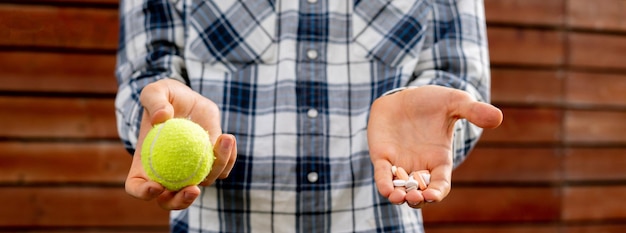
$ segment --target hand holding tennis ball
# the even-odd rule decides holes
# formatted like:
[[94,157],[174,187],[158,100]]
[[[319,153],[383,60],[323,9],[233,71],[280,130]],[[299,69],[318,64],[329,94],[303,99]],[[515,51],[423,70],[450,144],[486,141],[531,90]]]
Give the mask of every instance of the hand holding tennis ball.
[[[370,156],[374,169],[374,177],[379,193],[392,203],[397,204],[407,203],[410,208],[421,208],[427,203],[437,203],[444,199],[449,193],[451,189],[451,179],[454,166],[454,150],[453,143],[456,136],[455,128],[459,119],[464,119],[476,126],[484,128],[496,128],[501,124],[503,117],[501,110],[490,104],[478,101],[476,96],[462,90],[436,85],[428,85],[415,88],[409,88],[397,93],[381,97],[375,100],[371,107],[369,116],[367,133]],[[426,170],[430,172],[430,182],[424,190],[414,190],[407,192],[406,188],[396,188],[393,182],[394,176],[392,169],[394,165],[412,171]],[[467,131],[477,136],[479,132],[469,124],[465,124]],[[463,140],[468,138],[456,138]]]
[[[166,126],[170,123],[164,123],[170,119],[181,118],[192,119],[204,129],[209,132],[210,138],[201,142],[212,142],[212,147],[207,148],[207,153],[213,153],[215,158],[212,164],[207,162],[206,168],[210,169],[208,176],[197,174],[195,178],[202,177],[201,185],[210,185],[218,179],[224,179],[228,177],[235,164],[237,156],[237,146],[235,135],[223,133],[221,127],[220,109],[214,102],[193,90],[184,83],[174,79],[167,78],[150,83],[143,88],[139,99],[143,108],[137,141],[137,146],[134,150],[132,160],[125,183],[125,190],[130,196],[147,201],[154,201],[162,208],[168,210],[178,210],[187,208],[200,196],[201,190],[198,186],[190,185],[176,191],[170,190],[159,182],[159,178],[152,178],[148,176],[148,172],[142,161],[146,157],[155,156],[158,154],[148,155],[149,149],[142,153],[142,148],[154,142],[159,145],[163,142],[167,144],[187,150],[184,146],[179,146],[182,140],[177,138],[170,140],[162,140],[167,138],[162,134],[158,135],[155,142],[155,136],[147,136],[150,130],[162,123]],[[167,165],[170,169],[190,169],[186,167],[180,168],[171,163]],[[161,171],[161,167],[157,166],[152,170]],[[153,152],[162,146],[152,147]],[[167,131],[167,126],[161,132]],[[123,133],[136,133],[128,131]]]
[[177,191],[187,186],[196,185],[200,184],[210,172],[215,158],[213,152],[213,148],[209,139],[208,132],[199,125],[189,120],[181,118],[172,118],[163,123],[157,124],[149,131],[144,140],[141,150],[141,161],[147,176],[152,180],[162,185],[167,189],[173,191]]

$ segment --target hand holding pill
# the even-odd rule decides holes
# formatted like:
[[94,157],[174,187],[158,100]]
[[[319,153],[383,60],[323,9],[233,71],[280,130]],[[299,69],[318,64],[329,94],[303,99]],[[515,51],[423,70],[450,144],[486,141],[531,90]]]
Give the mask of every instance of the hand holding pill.
[[[412,172],[409,176],[403,168],[398,169],[396,166],[392,166],[392,173],[394,177],[393,181],[394,187],[405,187],[407,192],[414,190],[420,190],[424,191],[430,182],[430,174],[427,170],[423,170]],[[400,170],[400,172],[397,171]]]
[[[486,128],[495,128],[502,122],[502,112],[492,105],[478,101],[471,95],[464,91],[440,86],[428,85],[417,88],[411,88],[376,99],[372,105],[369,116],[367,133],[370,156],[374,169],[374,178],[380,194],[394,204],[406,203],[412,208],[420,208],[426,203],[442,201],[449,193],[451,188],[451,178],[456,158],[463,160],[463,156],[452,147],[454,140],[463,140],[462,135],[457,138],[455,134],[455,127],[458,120],[463,119],[475,126]],[[421,175],[427,173],[418,173],[423,170],[428,171],[428,175]]]
[[[422,170],[411,172],[409,175],[404,168],[395,166],[391,166],[391,172],[393,176],[393,180],[392,180],[395,191],[398,195],[402,195],[403,192],[406,195],[410,193],[416,195],[411,191],[416,191],[418,196],[422,196],[420,192],[426,190],[426,189],[430,183],[430,172],[426,170]],[[408,205],[415,208],[420,208],[422,201],[421,201],[410,203],[412,202],[408,202]]]

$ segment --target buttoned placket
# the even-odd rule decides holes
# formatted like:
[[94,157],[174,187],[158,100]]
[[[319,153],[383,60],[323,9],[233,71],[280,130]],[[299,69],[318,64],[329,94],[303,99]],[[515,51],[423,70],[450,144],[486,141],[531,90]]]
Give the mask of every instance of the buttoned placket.
[[[317,86],[317,82],[322,82],[326,75],[321,68],[324,66],[325,55],[323,40],[317,41],[318,35],[326,35],[326,32],[320,33],[306,30],[324,30],[327,26],[315,25],[321,22],[315,17],[304,17],[299,20],[309,19],[315,21],[301,21],[300,23],[308,28],[304,31],[311,34],[300,35],[305,39],[298,41],[298,54],[299,66],[298,79],[310,86],[300,89],[300,107],[303,108],[302,117],[302,134],[303,152],[302,157],[310,157],[302,161],[304,162],[300,176],[307,190],[313,187],[306,184],[318,186],[325,182],[327,172],[322,158],[316,158],[319,156],[325,156],[323,150],[321,150],[323,123],[322,113],[324,104],[321,100],[325,100],[325,90],[318,90],[315,88],[325,88],[321,86]],[[317,0],[307,0],[304,5],[301,5],[301,12],[308,14],[315,14],[318,9],[323,9],[317,4],[322,4]]]

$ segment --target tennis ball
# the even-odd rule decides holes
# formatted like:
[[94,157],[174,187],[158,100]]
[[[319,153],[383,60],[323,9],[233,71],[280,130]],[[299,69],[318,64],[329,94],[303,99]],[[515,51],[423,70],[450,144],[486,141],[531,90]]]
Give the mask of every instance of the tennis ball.
[[177,191],[187,186],[193,185],[197,185],[203,181],[210,171],[215,159],[211,142],[210,143],[208,132],[204,130],[201,126],[189,120],[180,118],[172,118],[163,123],[157,124],[149,131],[144,140],[141,150],[141,159],[143,167],[148,177],[152,180],[159,183],[169,190],[173,191]]

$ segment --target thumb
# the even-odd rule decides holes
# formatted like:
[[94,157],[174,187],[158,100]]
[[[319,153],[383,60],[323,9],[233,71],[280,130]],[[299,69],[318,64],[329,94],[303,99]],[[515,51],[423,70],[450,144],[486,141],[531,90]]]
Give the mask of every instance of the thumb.
[[459,108],[457,108],[459,112],[457,113],[458,117],[466,119],[477,126],[483,128],[494,128],[498,127],[501,123],[503,119],[503,115],[501,110],[494,106],[490,104],[482,102],[476,101],[470,98],[471,99],[466,99],[461,103]]
[[147,114],[149,120],[152,125],[163,122],[173,117],[174,113],[174,109],[172,105],[169,100],[170,98],[170,90],[167,85],[161,85],[160,82],[156,82],[150,84],[143,88],[140,97],[140,101],[144,108]]

